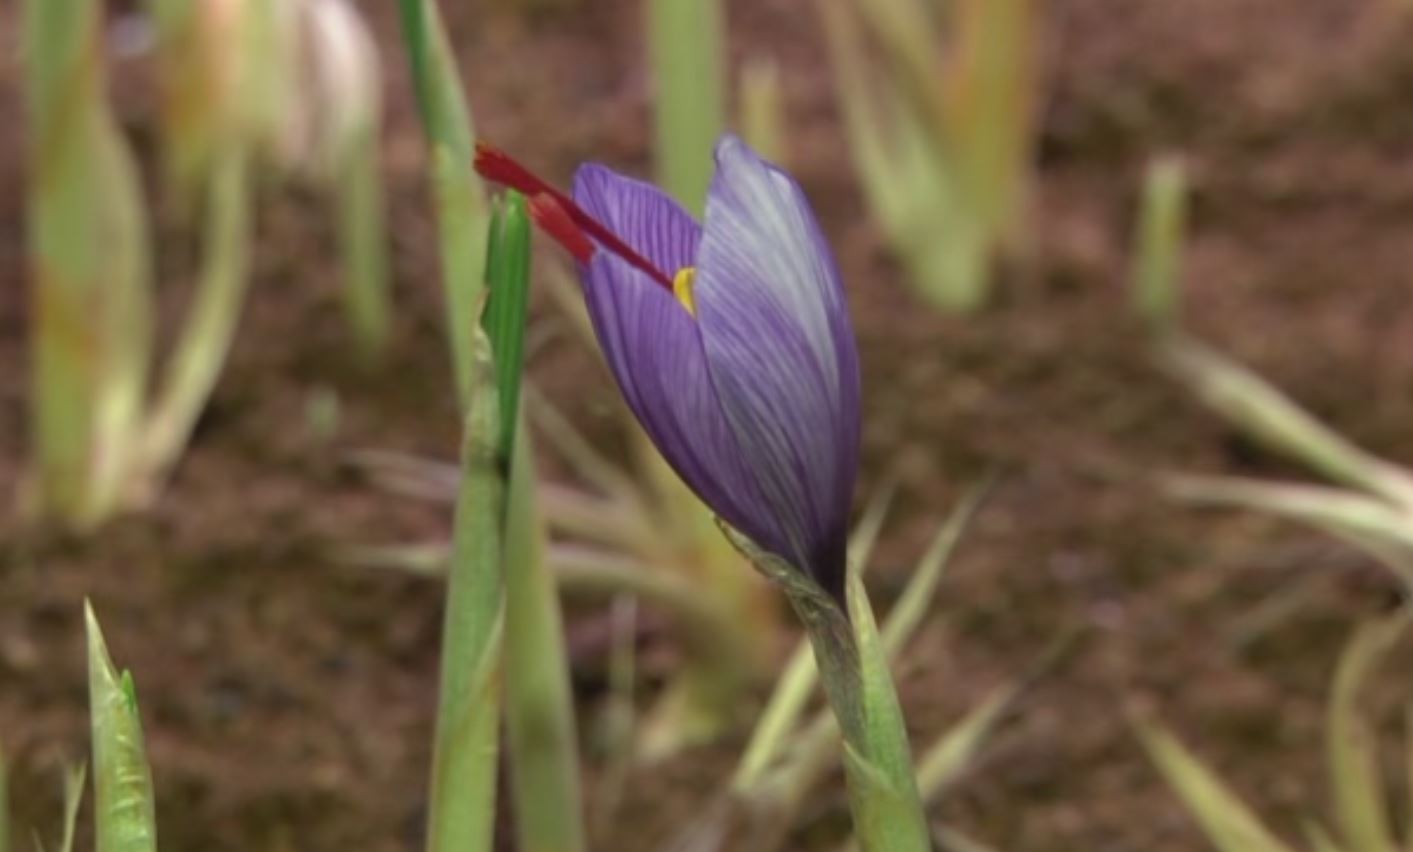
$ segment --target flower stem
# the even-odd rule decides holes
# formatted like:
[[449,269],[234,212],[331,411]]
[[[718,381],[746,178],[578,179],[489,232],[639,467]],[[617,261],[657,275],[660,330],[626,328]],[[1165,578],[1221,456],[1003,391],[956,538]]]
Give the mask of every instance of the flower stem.
[[802,623],[813,648],[822,685],[844,740],[844,763],[856,836],[865,852],[927,852],[931,847],[923,806],[917,790],[906,727],[889,670],[886,649],[880,637],[858,572],[851,572],[847,589],[848,611],[804,573],[760,549],[730,529],[727,533],[762,573],[782,589]]

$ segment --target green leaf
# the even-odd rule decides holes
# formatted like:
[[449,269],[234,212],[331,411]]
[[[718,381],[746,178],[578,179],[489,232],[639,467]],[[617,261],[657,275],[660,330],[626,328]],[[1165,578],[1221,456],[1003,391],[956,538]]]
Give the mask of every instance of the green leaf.
[[984,483],[969,490],[944,523],[915,569],[903,593],[890,612],[883,630],[882,641],[890,657],[895,656],[912,635],[930,608],[936,591],[951,555],[984,496],[988,484]]
[[964,718],[950,728],[929,747],[920,760],[917,773],[920,792],[925,802],[933,802],[969,766],[1019,693],[1018,684],[1007,683],[995,689],[978,705],[970,710]]
[[741,72],[738,95],[742,136],[748,144],[766,159],[778,164],[783,164],[786,152],[785,140],[787,119],[783,103],[778,62],[768,57],[754,57],[747,60]]
[[100,7],[94,0],[25,0],[22,26],[31,168],[26,211],[29,262],[33,288],[31,433],[40,508],[80,528],[99,522],[113,509],[113,484],[120,481],[137,433],[151,342],[151,286],[145,214],[133,159],[104,95],[106,78],[100,45]]
[[1168,330],[1179,322],[1180,269],[1187,219],[1187,190],[1185,173],[1181,162],[1174,158],[1161,158],[1150,163],[1145,177],[1136,244],[1133,275],[1135,304],[1139,314],[1155,330]]
[[113,665],[91,606],[85,603],[85,612],[88,634],[89,682],[94,780],[96,849],[100,852],[156,852],[155,814],[150,769],[147,762],[137,705],[130,675],[118,673]]
[[483,300],[490,214],[482,182],[472,168],[474,135],[469,111],[462,96],[457,68],[433,0],[399,0],[404,39],[423,126],[429,140],[432,183],[436,202],[443,285],[446,296],[449,335],[457,392],[463,406],[469,405],[475,343]]
[[509,484],[505,537],[505,695],[509,753],[519,848],[539,852],[582,852],[586,847],[572,688],[564,635],[557,578],[548,563],[546,531],[535,500],[536,484],[531,446],[524,428],[515,444]]
[[845,762],[855,823],[855,834],[868,852],[929,850],[931,846],[926,817],[916,783],[906,726],[891,674],[888,652],[879,632],[858,571],[850,571],[848,581],[849,612],[858,646],[860,696],[864,718],[864,735],[861,742],[845,736]]
[[1291,848],[1277,839],[1270,831],[1222,781],[1204,765],[1174,736],[1159,724],[1140,720],[1134,723],[1140,740],[1151,758],[1168,783],[1184,802],[1211,842],[1222,852],[1292,852]]
[[655,101],[657,173],[660,183],[690,211],[702,214],[713,167],[712,149],[724,126],[724,82],[723,9],[718,0],[649,0],[650,53],[657,89]]
[[484,322],[493,352],[501,416],[499,450],[510,469],[505,528],[505,693],[511,768],[520,848],[537,852],[580,852],[586,847],[572,691],[556,578],[547,561],[547,534],[536,497],[534,458],[519,411],[530,272],[530,228],[524,196],[511,190],[501,201],[492,220],[487,274],[488,304]]
[[1337,843],[1322,824],[1313,820],[1307,822],[1304,827],[1305,834],[1313,852],[1345,852],[1341,846]]
[[379,167],[379,144],[375,112],[354,131],[338,164],[335,191],[346,313],[363,357],[370,361],[381,354],[386,345],[390,324],[389,264],[387,253],[387,236],[384,212],[384,194]]
[[428,852],[489,852],[493,847],[501,693],[498,685],[503,611],[502,536],[505,513],[505,465],[499,451],[501,422],[489,342],[477,327],[470,373],[470,405],[466,413],[462,457],[462,477],[455,515],[442,640],[441,668],[426,846]]
[[510,190],[495,208],[490,228],[487,275],[488,298],[483,323],[492,347],[501,417],[499,445],[503,458],[511,459],[519,418],[524,346],[530,275],[530,226],[524,195]]
[[1317,419],[1260,376],[1197,341],[1178,336],[1165,339],[1159,353],[1163,366],[1202,400],[1204,404],[1262,444],[1297,461],[1333,481],[1359,488],[1405,508],[1413,507],[1413,476],[1357,447]]
[[1373,671],[1386,657],[1407,626],[1408,616],[1402,612],[1385,620],[1360,627],[1342,655],[1336,670],[1327,721],[1327,750],[1336,818],[1343,839],[1350,852],[1388,852],[1398,847],[1387,808],[1387,794],[1379,766],[1379,752],[1375,731],[1358,707],[1361,690]]
[[1343,488],[1287,483],[1271,483],[1239,477],[1180,476],[1162,477],[1160,483],[1165,492],[1179,499],[1202,504],[1243,507],[1293,519],[1327,531],[1364,549],[1388,566],[1409,590],[1413,590],[1413,527],[1406,514],[1386,501]]
[[248,286],[252,221],[249,153],[241,142],[233,141],[218,153],[207,186],[201,268],[190,307],[168,363],[160,393],[154,401],[146,422],[140,472],[155,484],[164,478],[184,451],[199,418],[216,385],[233,343]]
[[60,846],[60,852],[72,852],[76,832],[78,815],[82,802],[87,769],[83,763],[69,768],[66,774],[63,794],[64,804],[64,813]]

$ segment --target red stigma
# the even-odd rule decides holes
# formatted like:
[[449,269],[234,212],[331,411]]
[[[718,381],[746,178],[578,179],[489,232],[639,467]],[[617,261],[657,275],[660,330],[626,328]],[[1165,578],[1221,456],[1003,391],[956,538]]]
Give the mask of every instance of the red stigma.
[[581,263],[587,264],[591,259],[595,250],[594,244],[574,221],[555,197],[547,192],[541,192],[531,197],[528,204],[530,216],[537,225],[553,238]]
[[563,206],[573,204],[573,202],[500,150],[478,140],[475,144],[474,169],[485,179],[513,188],[532,198],[541,194],[550,195]]
[[[586,235],[634,267],[643,272],[671,293],[672,278],[636,251],[610,230],[587,213],[569,196],[559,191],[499,149],[477,140],[475,147],[474,169],[484,178],[519,191],[530,197],[531,212],[536,222],[583,263],[592,255],[593,245],[587,241]],[[582,243],[588,243],[588,251],[584,252]]]

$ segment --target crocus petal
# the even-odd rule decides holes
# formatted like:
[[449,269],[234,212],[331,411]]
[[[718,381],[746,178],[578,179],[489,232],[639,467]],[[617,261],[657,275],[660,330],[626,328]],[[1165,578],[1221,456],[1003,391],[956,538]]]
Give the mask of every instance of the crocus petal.
[[[722,518],[766,547],[778,546],[778,539],[769,525],[770,507],[764,503],[732,430],[727,423],[707,363],[699,328],[687,310],[662,286],[609,251],[599,251],[581,269],[586,301],[599,344],[626,400],[661,453],[683,479]],[[674,202],[651,185],[621,176],[599,165],[582,166],[574,178],[573,197],[577,204],[670,276],[693,261],[700,238],[700,226]]]
[[859,430],[857,356],[842,285],[831,253],[800,187],[785,173],[764,161],[736,137],[726,136],[716,148],[717,171],[710,186],[703,235],[697,252],[695,290],[697,318],[711,372],[727,419],[778,528],[772,538],[788,543],[779,555],[811,573],[831,594],[842,595],[847,518],[856,474]]

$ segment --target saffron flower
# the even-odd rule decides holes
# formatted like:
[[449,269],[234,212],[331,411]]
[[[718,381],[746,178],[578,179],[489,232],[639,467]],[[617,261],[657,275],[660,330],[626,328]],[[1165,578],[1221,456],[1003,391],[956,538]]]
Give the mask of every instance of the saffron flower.
[[848,517],[858,463],[859,381],[856,347],[836,263],[798,183],[734,136],[725,135],[715,147],[715,168],[702,225],[660,189],[593,163],[579,167],[567,197],[496,149],[478,144],[476,166],[482,176],[527,194],[533,219],[575,257],[596,336],[625,399],[661,453],[681,477],[724,522],[813,579],[836,600],[843,601]]

